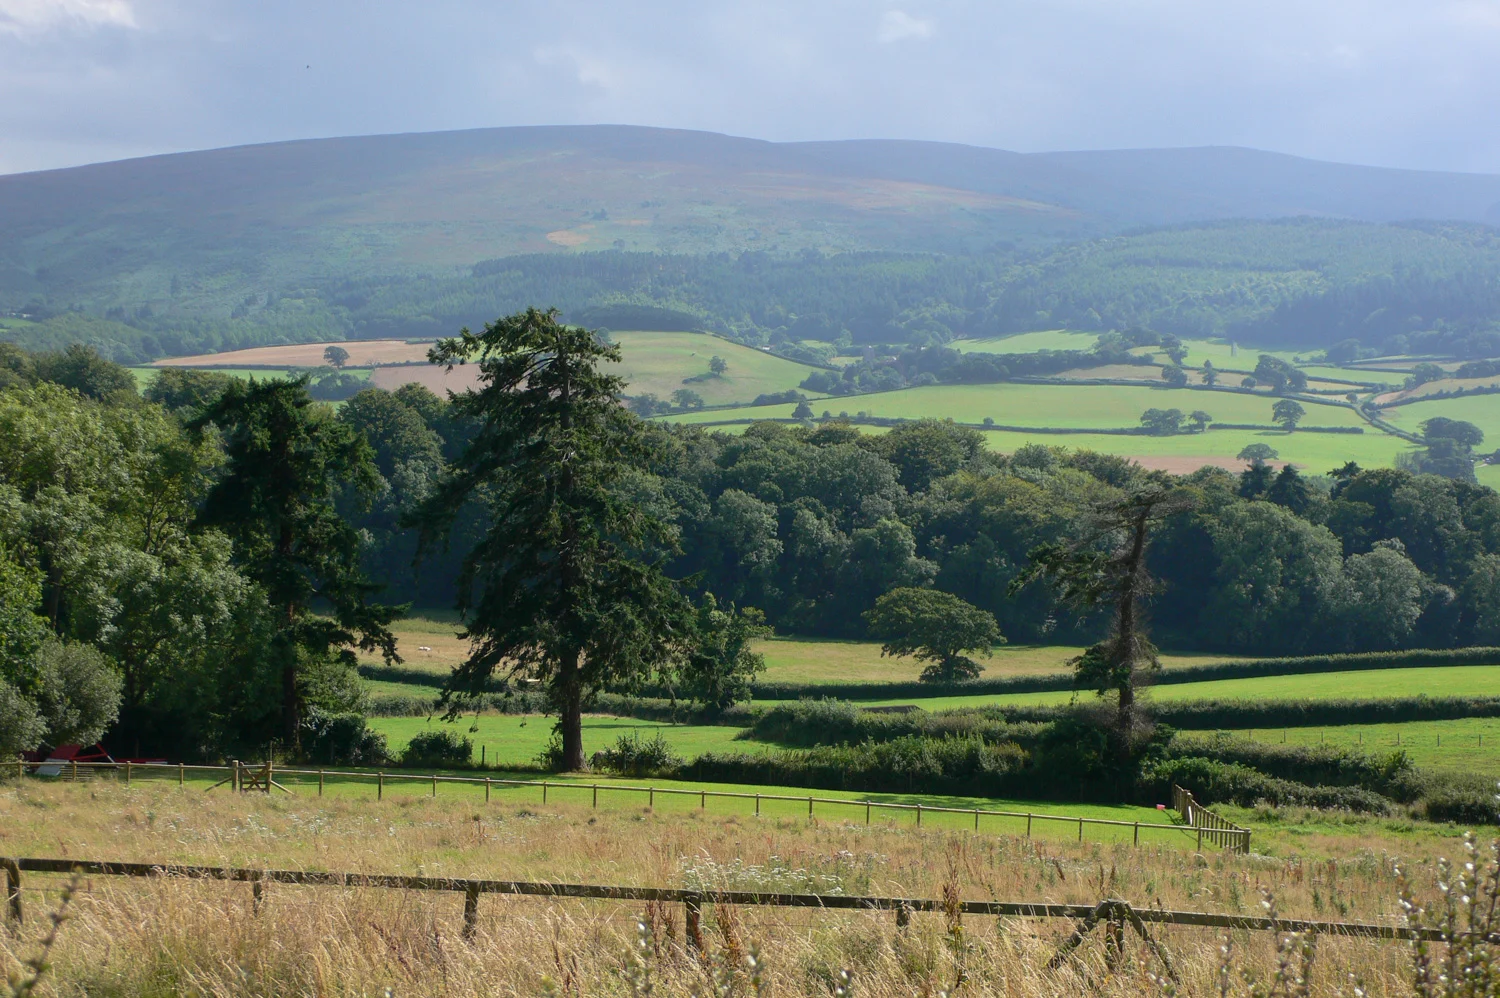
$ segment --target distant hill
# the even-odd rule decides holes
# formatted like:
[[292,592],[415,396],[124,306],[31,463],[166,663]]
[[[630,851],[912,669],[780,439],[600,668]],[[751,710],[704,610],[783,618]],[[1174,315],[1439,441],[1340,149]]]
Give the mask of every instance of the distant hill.
[[[859,314],[827,321],[884,329],[916,304],[913,294],[975,313],[977,287],[1006,285],[1009,261],[1043,259],[1054,245],[1167,226],[1304,216],[1368,223],[1415,220],[1500,224],[1500,176],[1404,171],[1334,164],[1235,148],[1024,154],[943,143],[888,141],[774,143],[707,133],[618,126],[514,128],[301,141],[188,153],[0,177],[0,313],[40,320],[71,310],[115,324],[89,333],[136,357],[263,343],[383,335],[429,335],[519,296],[560,305],[572,314],[627,307],[657,310],[665,328],[775,329],[782,311]],[[783,261],[801,254],[885,254],[830,268],[827,288],[799,277],[799,307],[790,310],[777,287],[736,293],[731,312],[688,275],[707,254],[762,252]],[[652,263],[609,263],[607,251],[669,254],[667,289],[641,275]],[[914,254],[940,254],[957,261],[936,277]],[[67,335],[40,326],[26,334],[49,343]],[[1317,258],[1284,261],[1287,270],[1317,270]],[[823,296],[843,304],[809,310]],[[1079,312],[1109,313],[1091,301]]]

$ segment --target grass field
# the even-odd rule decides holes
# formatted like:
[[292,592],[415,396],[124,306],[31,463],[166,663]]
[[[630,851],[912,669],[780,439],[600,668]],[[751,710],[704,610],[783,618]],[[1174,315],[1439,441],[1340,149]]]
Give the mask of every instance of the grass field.
[[[677,388],[695,391],[710,405],[752,401],[756,396],[796,388],[815,368],[788,360],[710,335],[678,332],[615,332],[610,335],[620,345],[623,359],[621,365],[605,365],[627,381],[629,394],[653,393],[666,400]],[[709,360],[716,354],[729,364],[723,376],[685,385],[683,379],[709,373]]]
[[[1500,686],[1500,666],[1454,666],[1383,670],[1370,672],[1342,672],[1223,680],[1165,685],[1149,689],[1146,697],[1162,701],[1200,700],[1205,699],[1324,700],[1344,698],[1382,698],[1426,695],[1435,697],[1493,695]],[[991,703],[1066,703],[1074,696],[1068,691],[1039,693],[938,697],[915,700],[911,698],[872,700],[871,705],[916,703],[928,710],[980,706]]]
[[[475,761],[494,766],[531,766],[551,737],[554,718],[533,715],[484,714],[450,723],[428,718],[374,718],[370,726],[385,735],[391,752],[399,755],[413,736],[424,731],[447,730],[473,740]],[[677,725],[626,718],[589,715],[584,720],[585,749],[591,753],[614,745],[620,736],[634,735],[649,739],[659,733],[686,760],[708,752],[761,751],[772,747],[764,743],[745,740],[734,741],[740,729],[713,725]]]
[[[1266,443],[1278,452],[1280,460],[1290,462],[1310,473],[1324,473],[1352,459],[1364,467],[1393,467],[1397,454],[1417,448],[1401,439],[1368,427],[1363,434],[1284,433],[1279,431],[1211,430],[1201,434],[1183,434],[1165,437],[1081,433],[1057,434],[985,430],[985,444],[992,450],[1008,454],[1029,443],[1132,457],[1147,466],[1182,474],[1208,464],[1240,471],[1245,466],[1235,456],[1249,443]],[[668,419],[702,423],[720,419],[789,418],[794,406],[780,405],[725,410]],[[873,395],[853,398],[823,400],[816,405],[816,411],[859,411]],[[746,423],[714,428],[726,433],[743,433]],[[862,426],[861,431],[876,433],[886,432],[886,428]],[[1099,391],[1097,387],[1061,390],[1066,391]],[[1135,391],[1151,391],[1147,389],[1120,389]]]
[[[930,386],[841,398],[830,398],[814,404],[815,412],[864,412],[872,416],[894,418],[951,418],[959,422],[980,423],[988,416],[998,424],[1068,428],[1138,428],[1142,412],[1150,408],[1178,408],[1185,412],[1203,409],[1219,422],[1269,424],[1274,400],[1271,396],[1138,386],[1082,386],[1000,383],[996,384]],[[1344,406],[1308,405],[1307,424],[1329,426],[1365,426],[1356,413]],[[674,422],[703,422],[717,419],[790,415],[791,406],[775,406],[749,411],[738,409],[665,417]]]
[[[1142,847],[1063,834],[1032,838],[926,818],[922,827],[827,813],[724,811],[638,803],[589,807],[590,791],[569,802],[556,788],[544,807],[535,791],[454,794],[390,793],[381,801],[345,794],[239,795],[159,783],[39,784],[0,784],[0,841],[11,855],[583,883],[838,894],[1022,900],[1089,905],[1113,895],[1144,906],[1258,914],[1259,888],[1274,892],[1283,916],[1395,921],[1400,913],[1394,858],[1414,872],[1419,897],[1433,892],[1432,860],[1457,848],[1455,830],[1382,819],[1285,816],[1257,828],[1255,854],[1197,853],[1180,830],[1142,834]],[[649,925],[653,994],[706,994],[704,967],[684,951],[680,905],[647,910],[638,902],[486,896],[479,900],[476,937],[461,940],[461,896],[368,888],[268,887],[256,905],[244,883],[88,878],[59,936],[48,989],[60,994],[365,995],[626,994],[621,974],[637,941],[637,918]],[[770,994],[821,994],[839,967],[852,970],[858,995],[880,998],[945,991],[958,974],[940,915],[918,913],[899,931],[890,912],[703,907],[706,946],[718,962],[726,946],[754,949]],[[1133,998],[1162,993],[1145,975],[1155,966],[1133,941],[1123,968],[1105,977],[1098,932],[1079,949],[1080,963],[1048,971],[1044,966],[1073,927],[1065,920],[964,918],[964,993],[1032,998],[1094,991]],[[1320,939],[1314,994],[1333,994],[1357,973],[1367,995],[1405,994],[1410,975],[1406,946],[1329,937]],[[1170,951],[1187,994],[1214,994],[1221,936],[1215,930],[1160,926],[1151,931]],[[18,935],[0,934],[0,961],[32,956],[64,877],[27,873],[23,893],[29,919]],[[1254,934],[1234,938],[1236,961],[1264,980],[1275,968],[1273,940]]]
[[1327,745],[1348,748],[1374,755],[1403,750],[1416,766],[1444,772],[1488,772],[1500,775],[1500,718],[1467,718],[1441,721],[1417,721],[1400,723],[1233,731],[1232,736],[1263,742],[1297,745]]
[[1020,333],[1003,336],[955,340],[945,345],[949,348],[965,353],[974,352],[1005,354],[1032,353],[1044,350],[1071,351],[1086,351],[1092,349],[1098,339],[1098,335],[1094,333],[1064,330],[1050,330]]
[[[1471,422],[1485,433],[1487,441],[1500,447],[1500,394],[1486,394],[1417,402],[1381,410],[1381,416],[1408,432],[1419,433],[1422,421],[1436,416]],[[1477,450],[1483,451],[1495,449],[1481,445]]]
[[[815,684],[853,682],[911,681],[917,678],[923,666],[912,658],[881,656],[879,642],[775,637],[756,642],[755,649],[765,657],[766,669],[759,677],[759,681]],[[456,624],[451,617],[438,615],[405,618],[392,627],[405,666],[445,674],[467,657],[468,643],[455,637]],[[993,649],[992,657],[979,659],[987,677],[1048,674],[1067,670],[1066,660],[1082,652],[1079,646],[1002,645]],[[1161,658],[1166,669],[1245,658],[1244,657],[1194,653],[1165,654]],[[379,659],[367,656],[364,660],[374,665]]]

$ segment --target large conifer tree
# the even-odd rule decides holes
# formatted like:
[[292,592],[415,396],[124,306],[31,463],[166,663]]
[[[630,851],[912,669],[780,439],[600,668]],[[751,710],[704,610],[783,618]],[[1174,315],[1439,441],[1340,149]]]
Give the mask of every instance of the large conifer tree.
[[623,380],[599,370],[602,363],[620,361],[619,351],[587,330],[561,325],[555,311],[527,310],[439,343],[429,355],[438,364],[478,363],[478,386],[454,397],[452,406],[478,428],[470,443],[416,517],[427,544],[446,532],[465,503],[476,499],[490,509],[490,528],[464,559],[458,601],[472,653],[451,675],[445,694],[451,716],[484,691],[496,671],[544,680],[559,722],[565,768],[584,768],[580,715],[589,695],[607,683],[628,683],[678,659],[690,640],[689,606],[660,565],[674,541],[669,527],[630,501],[619,486],[649,458],[649,447],[635,417],[620,405]]

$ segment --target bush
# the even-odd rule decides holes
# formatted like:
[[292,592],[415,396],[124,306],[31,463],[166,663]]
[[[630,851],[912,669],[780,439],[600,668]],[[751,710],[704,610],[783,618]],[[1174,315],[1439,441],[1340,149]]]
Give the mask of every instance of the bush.
[[666,775],[679,769],[683,764],[683,759],[675,753],[659,730],[652,739],[646,739],[635,733],[620,736],[614,746],[595,753],[591,760],[591,768],[600,769],[623,776],[639,777],[651,775]]
[[1417,799],[1424,789],[1416,770],[1404,752],[1399,751],[1371,756],[1351,749],[1328,746],[1299,746],[1263,743],[1241,738],[1177,735],[1166,748],[1167,758],[1198,757],[1247,767],[1274,778],[1314,786],[1359,787],[1405,802]]
[[1173,783],[1191,791],[1200,802],[1206,805],[1225,802],[1248,807],[1264,802],[1277,806],[1300,806],[1388,815],[1393,809],[1392,802],[1380,794],[1357,787],[1334,787],[1314,786],[1268,776],[1245,765],[1201,757],[1190,756],[1164,760],[1147,769],[1141,774],[1140,791],[1159,800],[1166,799]]
[[363,715],[351,712],[331,713],[310,707],[302,723],[302,748],[307,761],[321,765],[378,765],[389,761],[385,736],[370,730]]
[[1427,820],[1472,825],[1481,824],[1500,825],[1500,797],[1496,797],[1496,785],[1488,779],[1473,778],[1434,779],[1418,810]]
[[411,739],[402,756],[402,764],[407,767],[438,768],[450,768],[468,766],[472,756],[472,743],[470,739],[446,728],[419,733]]
[[808,750],[728,755],[706,754],[683,766],[677,775],[681,778],[722,782],[777,784],[815,788],[885,792],[959,793],[1001,797],[1017,792],[1019,778],[1028,758],[1023,748],[1013,743],[991,745],[976,737],[927,738],[909,735],[886,743],[869,742],[851,746],[822,746]]

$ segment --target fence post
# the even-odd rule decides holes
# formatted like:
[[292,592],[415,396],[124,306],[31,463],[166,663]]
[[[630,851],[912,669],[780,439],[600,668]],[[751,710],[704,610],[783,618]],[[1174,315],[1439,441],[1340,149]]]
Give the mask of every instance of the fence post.
[[185,768],[184,764],[180,762],[179,765],[179,788],[183,787],[185,784]]
[[478,907],[480,891],[477,884],[469,883],[465,888],[464,920],[463,937],[466,941],[471,941],[477,929]]
[[593,802],[592,806],[597,808],[598,794],[598,783],[593,784]]
[[912,910],[904,900],[897,905],[896,912],[896,924],[899,929],[903,929],[909,926],[911,918]]
[[263,884],[258,875],[252,880],[252,913],[258,915],[261,909],[263,900]]
[[544,804],[547,803],[548,786],[548,782],[544,780],[542,783],[542,788],[543,792],[542,797],[542,801]]
[[324,770],[320,768],[318,779],[318,796],[322,797],[324,792],[325,772]]
[[654,787],[648,787],[648,808],[654,810]]
[[21,782],[24,776],[24,762],[22,759],[18,758],[16,762],[16,770],[18,783]]
[[706,791],[700,791],[700,810],[706,810]]
[[1084,824],[1084,819],[1080,817],[1078,827],[1078,841],[1083,842]]
[[687,948],[692,951],[698,951],[702,939],[701,926],[701,895],[691,894],[684,897],[685,919],[685,935]]
[[[125,769],[125,782],[128,787],[131,782],[131,770],[132,766],[131,761],[127,759]],[[18,763],[18,776],[20,768],[21,763]]]
[[1197,827],[1197,848],[1201,853],[1203,838],[1203,828],[1201,825]]
[[759,816],[761,812],[761,796],[758,792],[755,796],[755,812],[756,816]]
[[979,825],[980,811],[976,808],[974,812],[974,830],[977,834],[979,830]]
[[922,806],[919,802],[916,806],[916,825],[919,829],[921,827],[922,813]]
[[432,791],[431,795],[434,799],[437,794],[438,778],[436,774],[433,774],[432,781]]
[[868,826],[871,822],[871,804],[867,799],[866,806],[866,822]]
[[383,787],[384,775],[383,770],[377,772],[377,800],[383,800]]
[[808,814],[810,818],[813,814],[813,810],[814,798],[811,796],[809,796],[808,801]]
[[1139,844],[1140,821],[1136,821],[1134,827],[1134,838],[1133,845],[1138,846]]
[[274,763],[269,757],[264,767],[264,778],[265,776],[263,791],[266,795],[270,795],[273,779],[273,773]]
[[1032,831],[1032,814],[1028,812],[1027,814],[1026,831],[1026,838],[1030,839]]
[[23,920],[23,911],[21,893],[21,876],[19,866],[13,859],[0,860],[0,865],[4,865],[6,884],[6,915],[8,920],[14,920],[16,927],[20,926]]
[[487,804],[490,802],[491,788],[491,778],[486,775],[485,782],[485,800]]
[[71,763],[72,782],[78,782],[78,764],[75,758]]

